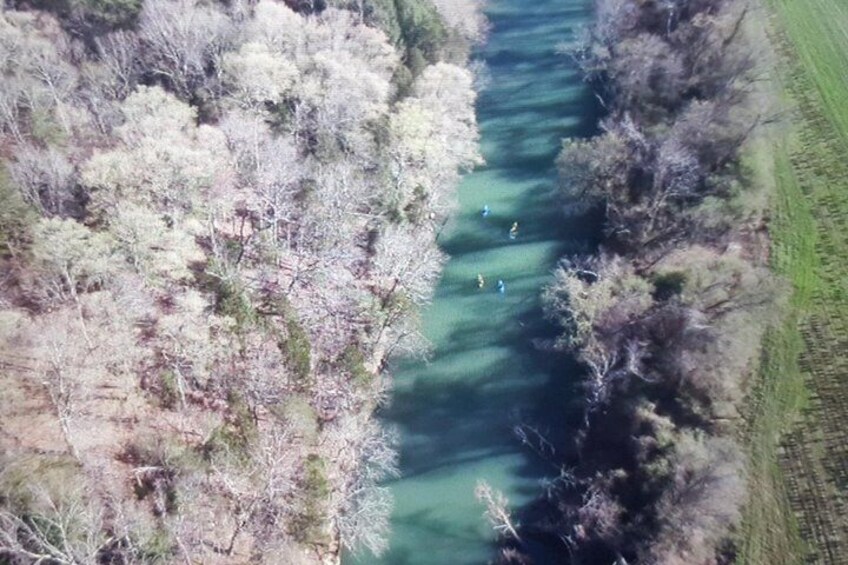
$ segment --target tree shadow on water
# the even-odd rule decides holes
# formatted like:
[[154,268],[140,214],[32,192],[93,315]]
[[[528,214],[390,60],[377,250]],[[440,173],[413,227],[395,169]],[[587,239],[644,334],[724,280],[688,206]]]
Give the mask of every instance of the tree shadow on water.
[[[484,219],[474,210],[463,212],[439,242],[452,259],[435,297],[446,319],[433,321],[439,331],[432,358],[426,363],[397,365],[397,386],[380,417],[402,430],[400,487],[407,480],[413,489],[421,488],[396,517],[396,539],[387,557],[377,562],[395,565],[436,564],[444,553],[428,551],[436,547],[478,548],[487,542],[480,537],[480,522],[454,519],[443,511],[458,486],[449,483],[455,475],[508,464],[510,497],[523,502],[542,494],[541,482],[558,474],[557,462],[573,442],[574,423],[579,420],[580,370],[566,355],[536,349],[554,339],[558,330],[545,321],[538,296],[560,257],[595,245],[599,224],[598,214],[566,220],[556,193],[555,161],[561,138],[593,135],[600,111],[587,87],[580,89],[577,69],[567,55],[557,53],[556,45],[574,38],[576,24],[588,20],[590,0],[541,0],[531,3],[514,0],[492,0],[489,10],[494,32],[480,54],[487,64],[492,81],[479,98],[478,109],[487,166],[479,170],[474,189],[487,190],[486,182],[497,183],[497,195],[505,208]],[[541,537],[528,528],[527,548],[538,564],[567,563],[561,543]],[[512,429],[521,422],[533,426],[544,434],[554,450],[543,458],[521,444]],[[485,270],[488,286],[504,271],[508,274],[506,296],[499,301],[490,287],[481,292],[473,286],[477,268]],[[530,524],[538,507],[530,504],[512,508],[519,522]],[[512,242],[506,235],[513,221],[522,223],[518,239]],[[450,564],[463,565],[462,556]]]

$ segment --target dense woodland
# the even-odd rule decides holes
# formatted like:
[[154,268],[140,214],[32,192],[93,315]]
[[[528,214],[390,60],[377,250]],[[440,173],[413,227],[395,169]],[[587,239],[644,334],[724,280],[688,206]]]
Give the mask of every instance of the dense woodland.
[[[342,549],[384,552],[391,501],[381,481],[397,472],[392,433],[371,418],[391,385],[383,363],[390,354],[420,354],[427,349],[416,322],[445,261],[434,239],[450,210],[459,174],[479,163],[469,49],[486,31],[477,0],[208,0],[39,0],[6,3],[0,13],[0,496],[0,563],[333,563]],[[748,9],[744,0],[597,0],[596,23],[577,55],[607,111],[599,136],[566,142],[558,162],[569,210],[596,208],[604,212],[603,243],[595,254],[564,258],[544,296],[548,315],[563,328],[556,347],[579,360],[587,372],[582,423],[573,449],[548,450],[563,473],[546,486],[544,518],[523,527],[513,523],[500,495],[482,483],[478,491],[490,521],[513,542],[504,559],[521,561],[522,540],[542,532],[581,562],[705,565],[732,562],[734,529],[746,496],[742,406],[759,359],[761,335],[774,316],[783,287],[767,270],[766,196],[750,187],[739,153],[764,116],[751,100],[753,55],[744,33]]]
[[469,47],[486,31],[475,0],[216,1],[212,0],[7,0],[0,15],[0,281],[0,561],[6,563],[334,563],[341,548],[384,551],[391,500],[379,480],[396,472],[392,435],[371,419],[390,381],[381,364],[392,353],[418,354],[427,346],[417,331],[417,311],[429,298],[443,261],[434,237],[450,208],[459,173],[479,163],[472,74],[467,69]]
[[761,339],[784,292],[767,267],[768,241],[765,225],[767,196],[749,185],[739,152],[765,115],[751,102],[753,53],[743,34],[749,8],[744,0],[598,0],[596,21],[578,56],[607,111],[599,134],[588,140],[566,140],[558,163],[569,208],[600,207],[604,218],[602,246],[592,255],[564,258],[544,296],[549,314],[563,329],[558,347],[576,356],[586,370],[584,418],[572,458],[557,461],[564,471],[547,489],[548,518],[535,525],[558,539],[579,562],[701,565],[733,562],[733,536],[746,496],[742,404],[759,361]]

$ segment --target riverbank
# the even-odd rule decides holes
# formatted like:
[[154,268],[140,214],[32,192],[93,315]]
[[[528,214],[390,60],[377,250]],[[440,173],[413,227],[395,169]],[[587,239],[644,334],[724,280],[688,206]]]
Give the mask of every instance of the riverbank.
[[848,217],[848,170],[844,158],[848,145],[848,36],[844,29],[848,13],[838,2],[818,1],[802,4],[769,0],[761,7],[777,57],[775,69],[765,69],[773,78],[770,84],[785,110],[773,136],[764,140],[748,154],[760,181],[775,190],[771,227],[773,268],[793,284],[793,293],[785,323],[770,334],[765,344],[765,360],[758,394],[753,397],[750,443],[751,496],[740,538],[739,564],[816,562],[837,563],[848,554],[844,468],[848,465],[848,446],[843,434],[848,411],[843,401],[848,372],[840,359],[848,307],[844,293],[846,245],[842,226]]
[[582,53],[586,70],[597,80],[609,111],[602,134],[588,141],[567,140],[559,163],[565,195],[585,206],[597,205],[605,211],[604,241],[598,254],[565,258],[545,296],[549,313],[564,329],[558,344],[576,356],[586,369],[586,415],[572,468],[555,491],[560,520],[555,529],[579,560],[698,563],[731,560],[745,496],[744,412],[760,367],[760,344],[787,294],[783,284],[768,270],[767,188],[753,182],[742,155],[772,116],[751,94],[756,83],[756,50],[744,30],[752,8],[743,2],[706,0],[677,7],[632,2],[602,3],[590,45]]

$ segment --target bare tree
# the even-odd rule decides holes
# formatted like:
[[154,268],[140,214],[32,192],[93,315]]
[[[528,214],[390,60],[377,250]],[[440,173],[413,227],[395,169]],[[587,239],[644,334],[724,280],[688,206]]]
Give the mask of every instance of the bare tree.
[[663,526],[656,542],[650,549],[650,559],[656,562],[676,564],[699,562],[710,562],[715,552],[715,545],[725,533],[728,525],[737,523],[740,518],[740,508],[745,499],[744,462],[742,451],[731,439],[706,438],[699,434],[684,433],[676,443],[676,452],[673,461],[673,483],[660,501],[658,513]]
[[71,427],[77,407],[77,390],[79,383],[67,374],[75,369],[69,366],[83,361],[78,356],[72,355],[77,351],[68,351],[74,346],[67,343],[69,338],[60,327],[45,336],[45,353],[47,354],[46,365],[43,370],[43,384],[55,410],[58,422],[70,454],[76,459],[80,460],[80,455],[75,443]]
[[335,419],[321,439],[322,450],[333,454],[336,465],[330,478],[337,486],[333,490],[331,506],[334,510],[331,518],[339,532],[342,544],[353,552],[367,551],[379,556],[388,548],[389,518],[393,504],[393,499],[389,490],[380,483],[398,476],[396,444],[397,437],[393,430],[381,426],[377,423],[353,414],[348,414]]
[[283,55],[274,52],[264,43],[250,42],[242,45],[239,51],[224,53],[222,61],[222,67],[225,83],[229,88],[234,98],[244,107],[261,109],[267,104],[279,104],[292,88],[298,75],[298,68]]
[[433,0],[434,4],[445,21],[449,26],[459,31],[470,42],[475,43],[483,41],[487,31],[488,23],[483,12],[485,5],[485,0]]
[[142,56],[146,67],[167,81],[181,96],[186,97],[205,82],[207,65],[216,61],[228,42],[231,24],[224,14],[214,7],[197,3],[192,0],[148,0],[144,4],[139,23],[139,36],[144,46]]
[[114,214],[110,217],[109,232],[114,238],[118,248],[122,250],[135,268],[152,284],[162,284],[168,281],[183,281],[193,277],[190,266],[203,261],[206,257],[196,244],[193,236],[178,228],[169,227],[161,215],[131,202],[120,202],[115,205]]
[[59,34],[51,43],[46,43],[32,50],[27,64],[29,73],[37,80],[41,90],[40,95],[45,97],[49,100],[57,118],[66,134],[71,134],[71,123],[66,111],[65,106],[75,89],[78,77],[77,69],[59,56],[59,52],[67,49],[67,41],[63,34]]
[[620,97],[618,102],[624,106],[646,113],[651,111],[652,107],[672,108],[679,102],[685,83],[684,62],[680,53],[660,37],[654,34],[644,33],[625,40],[615,47],[616,55],[611,66],[611,73]]
[[259,0],[254,7],[254,16],[246,25],[246,34],[254,40],[262,42],[282,54],[292,54],[297,52],[302,46],[305,29],[305,18],[291,9],[286,3],[269,0]]
[[224,134],[215,127],[195,124],[196,110],[158,87],[141,87],[124,101],[121,108],[126,122],[115,131],[122,142],[110,150],[97,152],[82,167],[82,180],[91,197],[90,210],[99,215],[115,214],[116,206],[126,201],[149,208],[168,218],[176,228],[199,234],[210,229],[216,218],[229,217],[234,204],[230,194],[229,160]]
[[16,159],[9,168],[11,176],[26,200],[44,215],[54,215],[65,216],[73,209],[74,169],[66,157],[53,147],[41,149],[31,145],[24,145],[16,152]]
[[486,481],[480,480],[477,484],[475,491],[475,495],[478,501],[485,505],[486,509],[484,515],[495,531],[501,536],[511,538],[519,542],[522,541],[516,526],[512,520],[508,506],[508,501],[504,495],[499,491],[490,486]]
[[0,124],[18,141],[23,141],[26,133],[25,117],[56,111],[55,115],[67,134],[71,125],[65,107],[76,85],[77,71],[61,56],[67,53],[69,42],[55,20],[48,16],[36,18],[32,13],[5,11],[0,16],[0,65],[4,78],[0,93]]
[[78,294],[103,283],[115,269],[111,262],[111,242],[108,237],[92,231],[76,221],[51,218],[41,220],[34,230],[33,254],[37,267],[41,269],[44,277],[43,281],[49,294],[59,299],[69,297],[78,302]]
[[393,327],[399,329],[403,326],[402,322],[415,318],[415,309],[428,301],[435,287],[444,258],[438,248],[430,243],[424,243],[413,233],[399,227],[389,226],[379,238],[373,264],[372,274],[380,302],[380,316],[382,320],[374,339],[374,343],[381,343],[384,337],[394,333],[389,342],[389,350],[394,349],[408,332],[393,331]]
[[81,563],[96,563],[100,554],[114,541],[105,534],[102,512],[96,506],[83,502],[83,493],[71,494],[60,499],[45,489],[35,487],[32,492],[36,505],[29,513],[18,513],[0,508],[0,557],[24,559],[30,562],[57,563],[63,565],[75,565]]
[[339,517],[338,526],[342,542],[347,548],[355,552],[364,549],[370,552],[377,557],[382,556],[388,548],[388,540],[391,529],[389,519],[393,505],[393,499],[390,490],[386,487],[371,484],[358,486],[349,496],[348,504]]
[[102,89],[114,100],[122,100],[130,94],[136,85],[139,77],[140,70],[138,61],[140,46],[138,37],[135,33],[123,30],[119,30],[96,38],[95,43],[102,66],[106,69],[105,77],[98,81],[98,87]]
[[614,542],[621,532],[621,526],[620,522],[624,509],[609,492],[609,486],[605,481],[595,480],[583,495],[582,504],[577,513],[580,526],[586,531],[590,531],[593,535],[605,540]]

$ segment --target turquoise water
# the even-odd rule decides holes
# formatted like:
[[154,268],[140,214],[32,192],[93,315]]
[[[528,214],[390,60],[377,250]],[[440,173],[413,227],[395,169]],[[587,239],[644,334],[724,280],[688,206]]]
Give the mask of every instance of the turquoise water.
[[[390,552],[380,560],[361,558],[362,563],[449,565],[486,563],[494,554],[493,532],[482,517],[483,508],[474,498],[475,483],[482,478],[504,492],[516,509],[539,494],[539,481],[554,471],[518,443],[511,428],[519,419],[555,428],[569,400],[575,375],[532,347],[531,339],[550,336],[551,330],[542,321],[538,297],[559,257],[585,244],[584,229],[567,223],[556,199],[554,161],[562,137],[588,134],[596,121],[591,96],[569,56],[557,54],[557,47],[573,38],[590,17],[589,0],[490,0],[487,11],[493,27],[489,42],[477,54],[487,64],[491,77],[477,105],[487,166],[466,177],[459,191],[460,208],[439,241],[450,258],[432,305],[424,312],[424,332],[435,348],[429,362],[409,363],[394,368],[395,388],[391,405],[382,416],[401,430],[401,478],[391,485],[396,499]],[[520,229],[516,240],[509,239],[509,227],[517,220]],[[507,285],[503,296],[494,287],[499,278]],[[484,290],[477,289],[478,272],[487,280]],[[479,212],[486,203],[492,211],[486,219]]]

